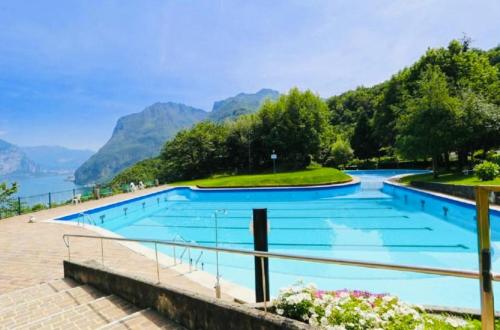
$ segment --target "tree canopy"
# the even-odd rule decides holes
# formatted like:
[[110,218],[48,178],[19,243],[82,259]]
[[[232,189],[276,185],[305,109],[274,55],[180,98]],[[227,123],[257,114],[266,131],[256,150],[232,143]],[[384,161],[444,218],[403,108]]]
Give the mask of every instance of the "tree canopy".
[[494,150],[500,147],[500,46],[486,51],[473,48],[469,39],[452,40],[447,47],[431,48],[414,64],[401,70],[386,81],[371,87],[360,87],[324,100],[308,90],[304,91],[293,88],[285,95],[280,96],[277,100],[265,102],[257,113],[240,117],[235,120],[219,124],[204,122],[178,133],[174,139],[166,143],[160,158],[162,164],[160,174],[167,180],[199,178],[217,173],[249,173],[269,170],[272,165],[270,158],[273,149],[278,155],[278,166],[283,169],[301,169],[313,162],[322,164],[339,166],[362,161],[373,163],[372,158],[384,157],[388,159],[425,160],[432,157],[434,167],[454,153],[463,165],[471,155],[481,149],[486,156],[488,150]]

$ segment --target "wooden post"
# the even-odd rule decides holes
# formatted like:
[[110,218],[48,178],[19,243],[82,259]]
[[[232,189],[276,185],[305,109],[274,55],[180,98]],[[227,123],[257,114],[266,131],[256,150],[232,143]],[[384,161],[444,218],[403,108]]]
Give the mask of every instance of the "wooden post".
[[477,228],[478,242],[479,269],[480,277],[481,316],[482,330],[494,330],[495,321],[494,316],[494,303],[491,268],[491,249],[490,232],[489,209],[489,191],[484,187],[476,187]]

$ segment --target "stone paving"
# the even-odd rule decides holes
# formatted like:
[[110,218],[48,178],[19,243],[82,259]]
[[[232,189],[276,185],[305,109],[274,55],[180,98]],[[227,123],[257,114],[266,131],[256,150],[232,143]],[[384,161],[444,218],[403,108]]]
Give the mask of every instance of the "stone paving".
[[[152,311],[146,310],[141,311],[117,297],[104,295],[86,286],[79,286],[69,280],[63,280],[63,260],[68,258],[68,251],[62,238],[65,233],[96,235],[96,233],[86,228],[44,221],[63,215],[154,192],[166,187],[158,187],[138,192],[119,195],[78,205],[72,205],[38,212],[33,214],[36,218],[35,223],[28,223],[30,214],[0,220],[0,329],[19,328],[68,328],[91,329],[102,327],[117,329],[144,328],[164,328],[173,329],[177,327]],[[104,241],[104,266],[147,279],[156,281],[157,275],[156,262],[116,242]],[[209,286],[203,286],[191,280],[187,270],[179,272],[179,266],[174,269],[165,266],[160,268],[160,278],[162,283],[210,296],[214,296],[214,290]],[[71,260],[102,262],[100,240],[82,239],[71,239]],[[224,299],[231,299],[228,295]],[[65,313],[58,313],[59,309]]]
[[[158,187],[138,192],[119,195],[74,206],[66,206],[34,213],[36,219],[34,223],[28,223],[30,214],[0,220],[0,295],[13,290],[62,278],[63,274],[62,261],[68,257],[68,252],[62,238],[63,234],[78,234],[97,235],[94,231],[81,227],[55,223],[43,222],[61,215],[72,213],[164,189],[166,187]],[[140,254],[129,249],[121,244],[110,241],[105,241],[104,246],[105,257],[104,262],[107,267],[126,272],[149,279],[156,279],[156,263]],[[81,239],[71,239],[71,260],[78,261],[95,260],[101,262],[101,250],[99,240]],[[167,267],[162,267],[160,278],[172,285],[213,296],[213,291],[197,284]]]

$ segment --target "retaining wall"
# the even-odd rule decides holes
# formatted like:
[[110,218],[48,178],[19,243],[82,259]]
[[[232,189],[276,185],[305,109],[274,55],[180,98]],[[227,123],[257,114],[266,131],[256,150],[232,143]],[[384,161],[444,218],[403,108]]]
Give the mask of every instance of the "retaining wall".
[[242,329],[269,329],[273,330],[284,329],[313,329],[309,325],[274,314],[261,311],[257,309],[204,296],[183,290],[149,282],[145,280],[118,273],[103,267],[96,263],[79,263],[64,261],[64,276],[81,283],[90,285],[105,293],[116,295],[142,308],[153,308],[167,318],[189,329],[213,329],[217,330]]
[[[475,190],[473,186],[458,185],[429,182],[417,181],[411,181],[410,185],[414,187],[422,189],[429,190],[454,196],[468,199],[475,200]],[[494,204],[500,205],[500,194],[495,194]]]

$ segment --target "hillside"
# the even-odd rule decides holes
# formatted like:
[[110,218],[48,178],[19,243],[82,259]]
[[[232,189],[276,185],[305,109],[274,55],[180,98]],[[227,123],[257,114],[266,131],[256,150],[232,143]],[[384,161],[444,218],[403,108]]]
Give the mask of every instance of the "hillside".
[[35,174],[39,172],[39,167],[30,159],[26,155],[20,148],[3,140],[0,140],[0,176],[21,175],[30,175]]
[[95,153],[90,150],[81,150],[73,149],[57,146],[32,146],[30,147],[21,147],[22,151],[32,160],[39,165],[42,171],[49,172],[73,172]]
[[156,103],[148,107],[141,112],[125,116],[119,119],[115,127],[111,138],[101,149],[76,170],[75,174],[76,184],[84,184],[105,181],[111,179],[119,172],[125,168],[141,160],[157,155],[166,141],[175,135],[178,131],[206,118],[207,114],[205,111],[177,103],[167,102],[169,103]]
[[234,119],[242,115],[252,113],[257,111],[265,100],[276,100],[279,96],[279,92],[271,89],[263,89],[253,94],[241,93],[237,95],[214,103],[213,108],[208,117],[211,120],[217,122]]

